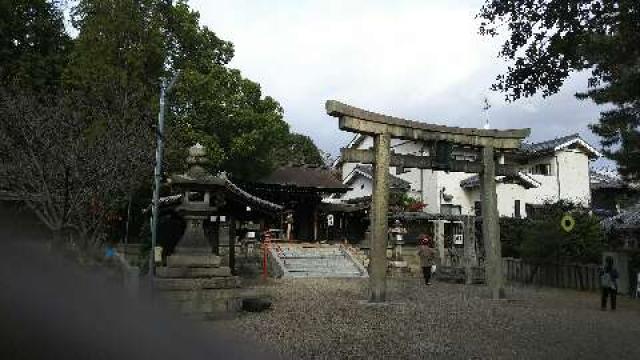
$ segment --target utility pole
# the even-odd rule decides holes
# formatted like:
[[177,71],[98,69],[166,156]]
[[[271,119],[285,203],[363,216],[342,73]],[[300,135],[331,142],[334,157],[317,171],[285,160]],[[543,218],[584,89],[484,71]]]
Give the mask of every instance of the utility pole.
[[171,81],[167,85],[167,79],[163,77],[161,81],[158,122],[156,133],[157,144],[156,149],[156,155],[154,173],[154,186],[152,210],[152,220],[151,231],[152,235],[151,242],[151,252],[149,258],[149,272],[151,280],[155,275],[155,250],[157,242],[158,223],[159,211],[159,197],[162,174],[163,144],[164,146],[164,126],[165,104],[165,96],[172,88],[179,76],[180,72],[178,71]]

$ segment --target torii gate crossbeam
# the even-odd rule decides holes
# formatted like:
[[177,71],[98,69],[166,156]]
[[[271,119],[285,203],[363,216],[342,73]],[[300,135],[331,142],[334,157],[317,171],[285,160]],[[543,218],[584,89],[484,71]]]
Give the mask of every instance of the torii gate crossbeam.
[[485,268],[486,279],[495,299],[504,297],[504,292],[495,177],[497,173],[501,175],[509,175],[515,173],[515,168],[500,164],[496,166],[495,157],[495,149],[506,151],[519,148],[521,141],[529,135],[531,129],[493,130],[442,126],[388,116],[353,107],[330,99],[326,104],[326,110],[329,115],[339,118],[339,125],[341,130],[374,136],[374,151],[364,150],[343,149],[343,160],[351,162],[374,163],[374,179],[371,210],[370,302],[383,302],[386,298],[386,272],[387,268],[386,249],[388,227],[389,171],[390,166],[442,169],[433,164],[432,158],[391,154],[390,149],[391,138],[396,138],[426,142],[444,142],[481,149],[482,163],[452,160],[446,170],[476,173],[480,173],[482,194],[483,234],[486,255]]

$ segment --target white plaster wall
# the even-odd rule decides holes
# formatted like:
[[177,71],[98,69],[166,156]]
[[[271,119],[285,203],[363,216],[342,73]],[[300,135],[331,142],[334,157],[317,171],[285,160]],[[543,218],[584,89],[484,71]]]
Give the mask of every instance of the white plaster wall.
[[344,196],[340,199],[345,200],[366,196],[370,196],[372,193],[372,180],[365,177],[361,175],[355,175],[353,182],[349,185],[352,189],[344,194]]
[[429,213],[436,214],[440,212],[440,204],[438,188],[438,172],[431,170],[423,170],[424,181],[423,192],[424,199],[426,206],[423,211]]
[[[528,194],[534,189],[526,189],[518,184],[509,184],[499,183],[496,185],[497,203],[499,216],[515,217],[515,200],[520,200],[520,214],[522,217],[526,217],[525,210],[525,205]],[[481,201],[481,195],[479,187],[468,191],[468,196],[473,207],[476,201]]]
[[341,178],[343,183],[355,168],[357,164],[355,163],[342,163],[341,168]]
[[[341,166],[341,170],[342,180],[344,181],[353,170],[359,164],[353,163],[345,163],[343,162]],[[370,136],[366,136],[364,140],[357,146],[357,149],[368,149],[373,147],[373,138]]]
[[559,165],[559,171],[558,175],[559,183],[560,195],[562,199],[571,201],[585,206],[589,206],[591,201],[589,174],[589,159],[585,153],[575,150],[565,150],[557,153],[557,161]]
[[[437,186],[437,177],[433,171],[421,169],[405,169],[405,173],[396,175],[395,168],[391,168],[391,173],[400,178],[407,181],[411,184],[411,189],[408,194],[414,198],[425,203],[426,207],[422,210],[431,213],[439,213],[439,205],[437,195],[434,190]],[[423,143],[412,141],[403,141],[391,146],[392,150],[399,154],[407,154],[425,156],[429,155],[428,149],[424,148]]]
[[[567,199],[588,206],[590,202],[589,175],[589,159],[585,153],[575,150],[563,150],[551,156],[534,159],[526,165],[522,166],[522,170],[526,172],[535,165],[545,163],[550,165],[551,175],[529,175],[541,184],[538,188],[526,189],[518,184],[497,184],[498,211],[501,216],[514,216],[515,212],[514,208],[515,200],[520,200],[521,210],[521,216],[526,216],[525,208],[526,204],[542,204],[548,201],[554,202],[560,199]],[[460,182],[474,174],[414,169],[410,169],[405,173],[396,175],[395,168],[391,168],[390,173],[407,181],[412,185],[409,195],[426,203],[425,212],[432,213],[440,213],[440,204],[445,203],[461,206],[463,214],[473,214],[475,201],[480,201],[479,189],[468,191],[460,187]],[[422,143],[392,139],[391,146],[393,151],[400,154],[428,155],[428,151],[422,152]],[[372,190],[372,181],[360,176],[352,185],[353,190],[344,195],[343,199],[370,195]],[[362,149],[368,149],[373,147],[373,137],[367,136],[357,148]],[[446,187],[446,193],[453,195],[452,202],[443,202],[440,195],[441,188]],[[356,164],[342,164],[343,179],[355,168]],[[364,189],[359,188],[364,183]]]
[[[357,148],[360,149],[368,149],[373,148],[374,144],[373,139],[374,138],[370,136],[366,136],[364,140],[359,144]],[[392,139],[392,143],[394,141],[396,141],[396,139]]]
[[[436,171],[438,179],[437,184],[437,188],[428,190],[437,192],[433,195],[439,199],[438,213],[441,204],[451,204],[457,206],[461,206],[461,213],[466,215],[473,214],[474,201],[468,191],[465,191],[460,185],[461,181],[474,175],[474,174],[458,172],[451,172],[447,173],[443,171]],[[445,202],[440,195],[440,190],[444,187],[446,193],[454,196],[450,202]]]
[[498,209],[499,216],[515,217],[515,201],[520,199],[520,216],[525,217],[525,206],[527,193],[535,189],[527,189],[519,184],[507,184],[501,183],[496,186]]

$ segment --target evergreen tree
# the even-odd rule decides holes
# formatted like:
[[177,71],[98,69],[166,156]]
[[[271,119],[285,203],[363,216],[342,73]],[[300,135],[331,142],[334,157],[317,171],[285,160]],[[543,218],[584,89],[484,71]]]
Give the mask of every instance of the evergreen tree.
[[640,121],[640,2],[636,0],[487,0],[477,16],[481,19],[480,34],[494,37],[504,31],[508,36],[498,55],[512,62],[505,75],[499,75],[493,89],[505,92],[507,100],[514,100],[541,92],[545,97],[557,93],[568,76],[574,71],[591,70],[591,75],[587,90],[577,95],[579,99],[590,99],[597,104],[609,104],[611,109],[602,112],[598,123],[591,126],[593,132],[601,136],[605,154],[617,162],[621,173],[634,181],[640,177],[640,135],[638,128]]
[[62,12],[55,2],[43,0],[13,0],[11,1],[0,1],[0,87],[10,87],[16,89],[40,91],[44,92],[60,86],[60,76],[67,62],[67,56],[70,46],[70,38],[65,32]]

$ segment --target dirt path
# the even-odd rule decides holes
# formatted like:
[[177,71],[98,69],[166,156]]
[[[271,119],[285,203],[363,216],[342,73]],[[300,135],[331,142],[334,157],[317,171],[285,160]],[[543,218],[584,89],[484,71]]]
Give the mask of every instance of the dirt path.
[[286,358],[303,359],[412,359],[438,358],[483,359],[491,358],[545,359],[640,359],[640,302],[621,297],[617,312],[603,312],[598,309],[598,294],[548,289],[511,288],[508,301],[494,301],[487,298],[484,287],[437,283],[428,288],[414,278],[395,278],[389,284],[391,299],[386,305],[371,305],[366,303],[366,280],[358,279],[329,280],[321,279],[278,281],[267,288],[274,301],[272,310],[256,314],[245,314],[224,324],[274,349]]

